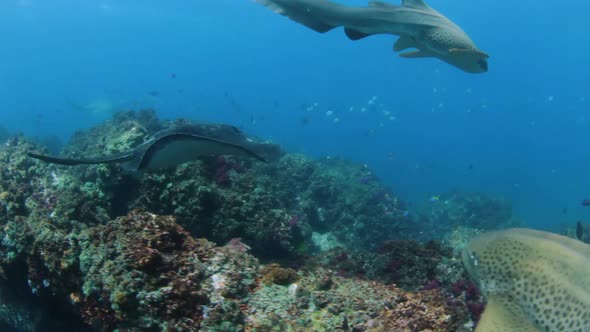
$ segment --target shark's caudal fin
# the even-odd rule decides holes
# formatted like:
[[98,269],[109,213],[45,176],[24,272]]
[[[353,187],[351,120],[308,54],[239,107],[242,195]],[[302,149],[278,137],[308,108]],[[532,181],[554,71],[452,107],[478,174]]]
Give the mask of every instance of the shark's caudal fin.
[[265,6],[274,11],[274,12],[287,17],[309,28],[321,33],[327,32],[338,26],[336,25],[332,25],[326,22],[322,14],[321,8],[327,6],[339,6],[327,0],[311,0],[311,2],[306,0],[255,0],[256,2]]

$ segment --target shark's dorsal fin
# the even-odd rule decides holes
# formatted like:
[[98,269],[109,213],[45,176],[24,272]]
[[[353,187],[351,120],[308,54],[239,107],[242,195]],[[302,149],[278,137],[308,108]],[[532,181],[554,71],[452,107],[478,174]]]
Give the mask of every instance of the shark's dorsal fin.
[[402,6],[409,7],[417,9],[431,9],[431,7],[426,4],[423,0],[402,0]]
[[373,0],[371,1],[369,1],[368,5],[369,7],[380,8],[399,8],[399,6],[381,1]]

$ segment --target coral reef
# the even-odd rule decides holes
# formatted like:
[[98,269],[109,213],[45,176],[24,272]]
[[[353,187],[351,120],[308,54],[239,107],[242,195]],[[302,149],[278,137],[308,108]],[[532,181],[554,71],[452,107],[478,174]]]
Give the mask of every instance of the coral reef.
[[325,158],[319,161],[312,161],[300,155],[287,155],[279,161],[275,183],[280,186],[276,190],[289,196],[281,197],[284,204],[293,208],[301,223],[307,223],[314,232],[330,235],[339,243],[348,248],[367,249],[375,249],[383,242],[404,232],[408,221],[404,214],[404,204],[387,188],[382,186],[369,168],[364,165],[356,165],[346,161],[334,158]]
[[[69,233],[55,227],[50,220],[17,220],[16,222],[35,224],[35,228],[30,227],[15,241],[21,249],[12,262],[2,262],[3,269],[11,269],[16,265],[23,264],[22,275],[7,276],[7,284],[27,279],[29,293],[36,297],[33,303],[41,303],[63,299],[58,308],[79,319],[78,324],[90,326],[96,330],[110,330],[124,328],[138,331],[147,329],[197,331],[203,322],[216,316],[218,310],[225,318],[228,305],[237,309],[253,286],[258,270],[258,261],[243,250],[236,249],[235,244],[225,247],[217,247],[203,239],[195,239],[177,224],[172,217],[162,217],[147,213],[132,212],[127,216],[118,218],[103,225],[88,227],[79,226],[79,230]],[[4,228],[12,227],[14,222],[9,222]],[[231,314],[240,318],[239,310]],[[11,308],[19,308],[15,303]]]
[[[580,230],[577,229],[577,223],[567,224],[569,225],[564,225],[561,234],[568,237],[580,240],[581,241],[590,244],[590,223],[585,222],[581,220],[577,222],[580,224]],[[581,234],[581,238],[578,238],[578,232],[582,233]]]
[[262,278],[262,282],[265,284],[288,285],[292,284],[299,278],[296,271],[290,268],[284,268],[279,265],[280,264],[272,263],[263,268],[261,272]]
[[377,282],[335,276],[332,272],[320,268],[304,274],[298,282],[287,287],[274,285],[261,286],[252,295],[246,315],[246,331],[271,331],[277,329],[283,331],[454,331],[466,321],[466,311],[462,307],[447,303],[448,299],[440,290],[429,290],[416,293],[408,293],[391,286],[386,286]]
[[459,226],[482,230],[491,230],[518,226],[520,222],[512,217],[512,208],[510,202],[504,199],[494,197],[480,193],[466,193],[452,192],[454,193],[445,194],[432,199],[419,210],[418,210],[414,219],[413,227],[410,231],[413,235],[412,237],[420,240],[441,239],[443,235],[449,233],[455,228]]
[[[56,167],[53,172],[79,181],[67,203],[67,208],[59,209],[79,214],[101,214],[101,223],[137,208],[165,215],[174,215],[179,223],[193,234],[221,243],[240,236],[259,255],[272,254],[273,258],[307,253],[324,249],[323,244],[313,239],[330,238],[334,242],[349,248],[374,249],[387,239],[402,236],[408,223],[402,202],[389,190],[383,187],[367,167],[332,158],[315,161],[300,155],[286,154],[277,163],[267,164],[223,156],[197,160],[167,171],[145,174],[139,178],[125,173],[117,165],[105,164],[70,168]],[[77,132],[63,151],[68,157],[78,157],[114,153],[130,149],[145,140],[151,134],[171,124],[181,124],[187,121],[164,122],[157,119],[153,111],[146,110],[138,112],[124,112],[115,115],[114,119],[84,132]],[[96,220],[92,215],[85,218]],[[76,220],[84,219],[75,215]]]
[[[202,158],[165,171],[130,175],[115,164],[68,167],[50,165],[26,157],[27,151],[45,151],[42,146],[21,136],[13,136],[0,147],[0,323],[19,331],[51,330],[92,331],[274,331],[457,331],[481,309],[481,296],[467,283],[457,252],[478,229],[510,221],[509,207],[485,196],[455,195],[444,200],[455,200],[409,218],[403,202],[390,190],[381,185],[368,167],[333,158],[313,160],[301,155],[283,154],[278,161],[270,164],[224,156]],[[152,133],[184,120],[160,121],[152,110],[117,113],[111,121],[75,134],[62,153],[73,158],[125,151],[145,141]],[[442,238],[444,246],[436,242],[417,242],[410,238]],[[414,229],[432,226],[432,234],[417,234]],[[229,127],[238,139],[246,137],[239,130]],[[206,130],[220,130],[215,125]],[[452,228],[451,223],[465,226]]]
[[317,266],[329,266],[340,276],[361,278],[375,280],[385,284],[392,284],[407,291],[416,291],[437,288],[450,289],[454,283],[464,278],[461,260],[453,254],[451,248],[441,246],[439,243],[433,241],[421,244],[413,240],[391,240],[386,242],[375,251],[349,251],[342,248],[336,248],[318,255],[306,262],[311,269]]
[[8,130],[4,127],[0,125],[0,143],[4,143],[10,136],[10,134]]

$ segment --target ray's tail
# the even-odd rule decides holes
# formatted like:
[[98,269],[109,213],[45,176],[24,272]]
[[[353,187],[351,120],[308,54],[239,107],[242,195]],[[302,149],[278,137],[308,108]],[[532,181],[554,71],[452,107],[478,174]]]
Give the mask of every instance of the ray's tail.
[[106,163],[113,163],[125,161],[132,159],[133,155],[130,153],[120,154],[113,156],[101,158],[89,158],[75,159],[58,157],[28,152],[26,156],[36,159],[49,163],[61,165],[71,166],[76,165],[82,165]]

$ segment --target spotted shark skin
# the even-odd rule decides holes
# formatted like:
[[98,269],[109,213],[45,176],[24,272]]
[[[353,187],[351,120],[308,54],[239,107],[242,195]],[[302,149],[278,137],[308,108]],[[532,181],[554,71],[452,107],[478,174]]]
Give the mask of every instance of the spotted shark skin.
[[463,262],[472,279],[476,281],[487,300],[487,304],[475,332],[552,332],[556,331],[579,332],[590,332],[590,246],[580,241],[555,234],[529,229],[518,228],[486,233],[471,240],[463,252]]

